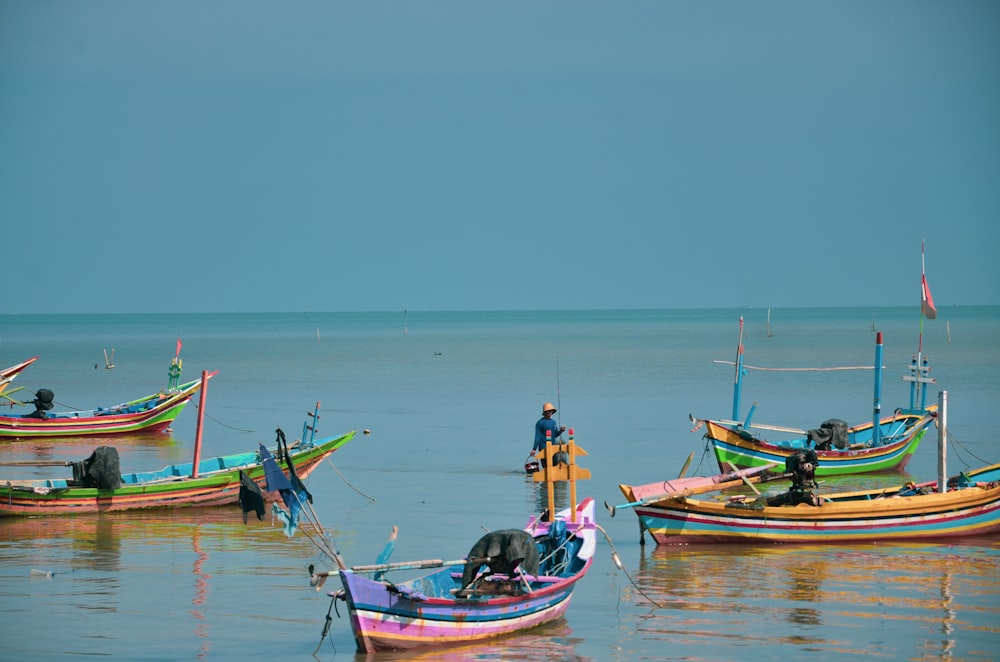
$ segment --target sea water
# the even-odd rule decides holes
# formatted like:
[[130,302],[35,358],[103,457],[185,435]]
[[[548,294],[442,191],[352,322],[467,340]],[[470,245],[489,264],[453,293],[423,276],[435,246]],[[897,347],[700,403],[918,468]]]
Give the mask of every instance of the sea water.
[[[316,513],[348,564],[374,563],[394,525],[400,528],[392,561],[463,557],[485,529],[516,527],[544,507],[544,494],[523,471],[543,401],[554,402],[560,424],[572,428],[593,478],[578,485],[579,496],[621,505],[618,483],[638,484],[675,477],[693,453],[688,475],[715,473],[715,462],[689,417],[730,418],[733,413],[736,348],[742,338],[745,363],[739,417],[755,403],[754,422],[806,428],[833,417],[856,423],[910,404],[909,366],[919,347],[932,369],[927,403],[948,390],[949,474],[1000,460],[992,416],[1000,403],[1000,307],[942,308],[936,320],[923,320],[914,308],[860,309],[435,312],[166,315],[21,315],[0,317],[0,364],[7,367],[37,354],[40,359],[16,379],[14,398],[49,387],[60,410],[112,405],[162,389],[180,339],[184,380],[210,373],[203,415],[203,456],[241,452],[274,442],[277,427],[295,440],[318,403],[320,437],[358,429],[358,436],[317,468],[308,481]],[[636,517],[625,507],[612,518],[600,504],[597,519],[603,530],[591,572],[579,584],[563,621],[489,644],[378,658],[476,660],[770,660],[867,656],[889,659],[994,659],[1000,652],[1000,537],[949,542],[807,546],[692,546],[659,548],[640,539]],[[355,648],[343,602],[332,607],[325,590],[310,589],[307,566],[332,567],[302,529],[290,540],[271,519],[247,521],[237,507],[97,516],[0,520],[0,659],[308,659],[355,659]],[[116,444],[124,471],[146,471],[191,459],[199,413],[197,396],[167,434],[121,438],[0,442],[0,479],[69,475],[59,461],[81,461],[99,445]],[[938,433],[931,429],[903,475],[873,476],[871,482],[935,479]],[[874,392],[875,330],[883,335],[882,389]],[[104,351],[114,350],[114,368],[106,368]]]

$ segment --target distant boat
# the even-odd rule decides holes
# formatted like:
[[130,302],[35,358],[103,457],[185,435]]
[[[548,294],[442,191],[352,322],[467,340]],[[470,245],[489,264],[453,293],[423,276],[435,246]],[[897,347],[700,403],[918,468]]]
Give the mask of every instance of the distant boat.
[[110,358],[106,349],[104,351],[104,355],[105,359],[106,369],[112,369],[115,367],[114,362],[114,354],[115,350],[112,347]]
[[[51,389],[39,389],[32,401],[20,402],[6,396],[14,404],[22,406],[31,405],[35,407],[33,412],[20,415],[0,415],[0,438],[42,438],[96,436],[108,436],[124,434],[161,432],[169,428],[194,394],[201,388],[202,380],[195,380],[178,385],[181,369],[180,358],[175,356],[170,366],[168,387],[156,393],[123,403],[86,410],[54,411],[55,395]],[[16,368],[22,368],[39,358],[35,357],[24,363],[6,370],[4,374]]]
[[46,410],[46,406],[51,407],[53,392],[47,389],[40,389],[32,403],[37,407],[33,414],[0,416],[0,438],[30,438],[104,436],[124,434],[162,432],[170,426],[191,398],[201,387],[201,380],[195,380],[181,385],[175,390],[165,390],[125,403],[88,410],[54,412]]

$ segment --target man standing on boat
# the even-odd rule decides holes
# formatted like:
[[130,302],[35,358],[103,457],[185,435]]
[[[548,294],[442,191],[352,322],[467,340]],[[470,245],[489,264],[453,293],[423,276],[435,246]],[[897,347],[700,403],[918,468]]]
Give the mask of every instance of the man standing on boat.
[[534,444],[530,456],[534,457],[537,453],[545,448],[546,440],[546,432],[550,433],[552,442],[555,443],[558,436],[562,434],[566,428],[558,425],[556,421],[551,418],[557,411],[550,401],[543,404],[542,418],[538,420],[535,426],[535,433]]

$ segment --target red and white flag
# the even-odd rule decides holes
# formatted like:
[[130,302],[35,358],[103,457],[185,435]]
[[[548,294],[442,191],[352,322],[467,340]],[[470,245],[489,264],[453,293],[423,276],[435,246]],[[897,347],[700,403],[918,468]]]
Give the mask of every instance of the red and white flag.
[[935,319],[937,314],[932,295],[925,275],[924,252],[924,240],[921,243],[921,258],[922,266],[921,270],[922,288],[922,300],[921,307],[923,315],[930,319]]
[[937,313],[933,299],[926,277],[922,273],[922,303],[921,305],[923,314],[929,319],[935,319],[937,314]]

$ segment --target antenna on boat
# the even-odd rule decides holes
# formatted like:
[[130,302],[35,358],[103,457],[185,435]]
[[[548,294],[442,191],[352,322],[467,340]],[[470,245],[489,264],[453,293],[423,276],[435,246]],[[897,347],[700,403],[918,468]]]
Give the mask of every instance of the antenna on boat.
[[927,387],[923,385],[936,383],[935,379],[929,377],[930,369],[927,358],[922,351],[923,327],[924,318],[935,319],[937,315],[936,309],[925,274],[924,244],[922,240],[921,249],[921,311],[918,342],[918,351],[911,361],[910,375],[903,376],[903,380],[911,382],[910,389],[910,410],[917,410],[919,401],[919,410],[926,410]]
[[881,406],[882,363],[883,349],[883,336],[881,331],[876,332],[876,348],[874,370],[875,370],[874,381],[873,417],[872,438],[872,446],[876,447],[880,445],[881,428],[881,418],[880,414]]
[[561,402],[560,379],[559,366],[559,360],[556,356],[557,387],[557,411],[559,415],[557,419],[557,426],[561,428],[561,409],[562,411]]
[[743,344],[742,344],[744,329],[744,320],[741,315],[739,322],[739,338],[735,368],[734,393],[732,419],[737,421],[739,418],[743,365]]

